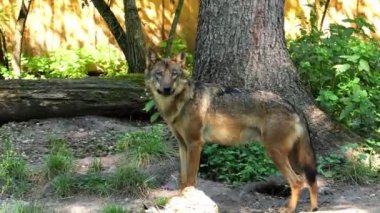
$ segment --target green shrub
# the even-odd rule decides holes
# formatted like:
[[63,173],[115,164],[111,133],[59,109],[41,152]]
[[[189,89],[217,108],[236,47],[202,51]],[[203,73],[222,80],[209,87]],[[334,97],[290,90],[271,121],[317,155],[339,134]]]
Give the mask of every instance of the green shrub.
[[202,157],[203,159],[200,166],[200,171],[202,176],[234,185],[244,182],[256,180],[261,180],[268,176],[278,174],[277,170],[272,161],[268,158],[262,145],[251,143],[250,144],[242,145],[235,147],[226,147],[214,144],[206,144],[203,150]]
[[323,156],[318,156],[318,173],[328,178],[347,183],[360,184],[364,184],[372,182],[376,182],[380,180],[380,170],[379,165],[373,165],[373,161],[375,154],[375,152],[371,145],[367,145],[368,142],[363,145],[353,144],[348,144],[342,147],[343,153],[347,153],[348,148],[350,150],[351,156],[343,156],[343,154],[331,154]]
[[124,58],[118,49],[109,47],[110,46],[100,46],[97,53],[91,53],[93,58],[93,63],[95,63],[99,68],[99,69],[103,71],[103,75],[106,77],[121,77],[125,76],[128,72],[128,67],[126,62]]
[[288,42],[290,55],[302,78],[307,83],[318,103],[335,118],[351,129],[355,130],[359,133],[367,134],[376,131],[380,132],[380,105],[375,103],[380,103],[380,43],[366,34],[364,30],[366,28],[373,31],[374,27],[368,23],[361,16],[356,18],[343,20],[357,27],[347,27],[336,24],[331,24],[327,32],[318,31],[316,26],[313,26],[313,21],[310,32],[302,30],[299,38]]
[[[87,77],[89,71],[94,71],[99,72],[100,75],[106,77],[116,77],[125,76],[128,70],[126,62],[119,50],[115,48],[101,46],[95,51],[85,48],[61,49],[51,52],[46,56],[27,56],[23,55],[21,62],[24,71],[20,77],[26,79],[41,78],[80,78]],[[0,75],[4,76],[6,79],[10,79],[14,78],[11,70],[8,70],[4,67],[0,67]]]
[[148,95],[147,96],[148,100],[145,105],[143,109],[143,111],[147,112],[148,113],[152,113],[150,117],[150,122],[153,123],[159,120],[160,116],[159,112],[155,110],[155,103],[152,96]]

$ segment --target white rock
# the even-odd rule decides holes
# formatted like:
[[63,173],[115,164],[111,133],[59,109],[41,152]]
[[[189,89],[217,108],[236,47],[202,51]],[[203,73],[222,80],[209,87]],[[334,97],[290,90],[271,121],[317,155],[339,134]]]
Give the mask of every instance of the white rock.
[[162,212],[169,213],[206,213],[218,213],[218,207],[215,202],[204,193],[204,192],[193,187],[187,187],[182,191],[182,195],[178,196],[172,197],[167,204]]

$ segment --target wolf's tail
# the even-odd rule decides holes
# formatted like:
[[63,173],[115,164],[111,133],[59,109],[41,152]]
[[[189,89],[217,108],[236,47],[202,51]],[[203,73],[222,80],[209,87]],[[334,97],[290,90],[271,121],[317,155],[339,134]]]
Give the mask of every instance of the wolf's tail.
[[301,136],[300,137],[298,142],[296,146],[297,163],[304,174],[309,185],[313,185],[316,182],[317,170],[316,158],[315,153],[313,147],[311,143],[307,121],[305,121],[305,130]]

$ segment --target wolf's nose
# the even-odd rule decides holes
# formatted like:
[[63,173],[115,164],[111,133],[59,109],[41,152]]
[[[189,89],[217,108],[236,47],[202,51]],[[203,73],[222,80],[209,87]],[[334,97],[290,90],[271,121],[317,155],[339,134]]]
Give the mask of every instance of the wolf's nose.
[[164,86],[163,91],[165,94],[170,94],[171,90],[171,87],[165,87]]

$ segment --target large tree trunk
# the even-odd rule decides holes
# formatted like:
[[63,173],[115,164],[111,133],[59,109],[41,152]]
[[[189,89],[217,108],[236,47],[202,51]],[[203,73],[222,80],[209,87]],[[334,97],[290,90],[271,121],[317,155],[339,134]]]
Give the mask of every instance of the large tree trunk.
[[145,58],[145,48],[142,29],[140,20],[137,9],[135,4],[135,0],[124,0],[125,14],[125,23],[127,30],[127,32],[124,31],[113,12],[111,10],[109,5],[103,0],[92,0],[95,7],[106,23],[109,29],[116,40],[125,57],[128,64],[129,72],[134,73],[140,73],[144,72],[145,67],[146,63]]
[[33,0],[22,0],[19,15],[16,22],[16,29],[14,37],[14,45],[12,61],[12,68],[14,73],[16,77],[19,77],[21,73],[21,53],[22,49],[23,35],[26,21],[32,1]]
[[123,80],[92,78],[87,79],[69,80],[64,79],[44,80],[5,80],[0,82],[0,124],[10,121],[17,121],[26,120],[34,118],[60,117],[84,115],[97,115],[114,116],[130,118],[148,118],[147,114],[142,111],[146,100],[144,97],[144,88],[142,79],[133,81],[127,80]]
[[285,44],[284,23],[284,9],[283,0],[269,0],[265,1],[251,0],[230,1],[226,0],[213,1],[209,0],[201,0],[196,45],[193,78],[206,82],[214,82],[224,85],[254,89],[270,90],[280,95],[292,103],[305,113],[310,127],[312,140],[318,150],[328,150],[334,146],[353,139],[352,134],[337,124],[315,105],[312,95],[303,85],[290,58]]

